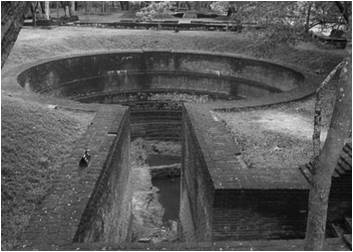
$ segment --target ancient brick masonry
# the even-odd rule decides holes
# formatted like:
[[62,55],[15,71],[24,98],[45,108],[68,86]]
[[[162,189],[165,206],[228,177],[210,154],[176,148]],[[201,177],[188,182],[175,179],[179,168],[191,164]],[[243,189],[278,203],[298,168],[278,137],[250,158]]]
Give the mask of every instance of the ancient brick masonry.
[[[96,116],[87,131],[76,143],[72,155],[68,158],[54,182],[54,191],[45,199],[37,213],[31,219],[30,224],[23,237],[25,241],[23,248],[28,249],[51,250],[74,241],[103,241],[112,242],[129,241],[130,215],[130,193],[127,186],[129,179],[128,153],[130,140],[128,111],[126,107],[115,105],[106,106],[102,105],[95,105]],[[78,167],[79,159],[86,148],[90,149],[91,159],[89,166],[83,170]]]
[[[241,153],[222,123],[214,120],[208,110],[194,105],[185,105],[183,120],[184,139],[183,144],[182,190],[180,220],[183,231],[187,233],[187,238],[192,237],[197,241],[218,240],[230,240],[281,239],[303,238],[305,233],[306,213],[306,208],[308,193],[308,184],[298,169],[268,170],[244,167],[239,160]],[[191,217],[192,221],[186,221]]]

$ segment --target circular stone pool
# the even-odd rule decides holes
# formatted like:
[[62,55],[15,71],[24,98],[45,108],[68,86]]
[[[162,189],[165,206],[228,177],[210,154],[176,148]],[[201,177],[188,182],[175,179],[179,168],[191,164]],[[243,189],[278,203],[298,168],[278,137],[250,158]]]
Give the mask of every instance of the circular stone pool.
[[87,103],[116,103],[129,106],[131,114],[132,138],[143,137],[151,139],[176,140],[180,138],[180,126],[182,106],[182,102],[209,103],[222,102],[228,104],[240,99],[251,100],[279,95],[287,100],[296,99],[299,90],[301,97],[313,91],[306,75],[297,70],[271,62],[230,54],[223,54],[189,51],[160,51],[132,50],[130,51],[112,51],[104,53],[79,55],[70,57],[62,57],[45,61],[27,66],[17,76],[18,83],[27,90],[49,96],[65,98]]
[[260,97],[270,93],[286,92],[297,88],[304,84],[305,78],[303,74],[290,68],[269,62],[244,57],[230,54],[218,54],[201,52],[171,51],[148,51],[136,50],[134,51],[112,52],[97,54],[82,55],[66,58],[61,58],[31,65],[18,76],[18,83],[28,90],[51,96],[64,97],[85,102],[96,102],[115,103],[121,101],[128,100],[130,96],[136,93],[158,93],[173,92],[203,95],[208,95],[214,98],[227,99],[242,97]]
[[[316,85],[312,77],[302,71],[270,62],[237,55],[188,51],[156,51],[132,50],[130,51],[117,51],[61,57],[27,65],[14,70],[13,75],[7,75],[6,85],[13,83],[14,79],[27,91],[38,93],[48,97],[51,103],[53,97],[73,100],[85,103],[95,103],[120,104],[129,106],[130,112],[129,118],[131,133],[131,139],[142,137],[147,143],[155,141],[162,146],[172,143],[180,147],[182,132],[183,102],[198,103],[210,109],[224,109],[278,103],[302,98],[312,93]],[[174,189],[160,192],[161,204],[168,205],[164,219],[174,219],[177,213],[168,210],[178,208],[180,198],[168,195],[178,191],[179,182],[172,188],[170,182],[153,180],[152,184],[156,187]],[[151,148],[159,158],[170,154],[160,150],[164,148]],[[181,151],[173,153],[176,159],[181,160]]]

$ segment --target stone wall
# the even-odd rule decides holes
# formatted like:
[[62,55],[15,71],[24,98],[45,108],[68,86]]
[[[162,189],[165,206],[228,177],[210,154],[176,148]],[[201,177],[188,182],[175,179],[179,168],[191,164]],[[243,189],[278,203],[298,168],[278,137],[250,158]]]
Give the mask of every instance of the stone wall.
[[183,139],[181,181],[181,189],[180,212],[181,235],[183,239],[190,242],[195,240],[200,241],[208,241],[212,239],[212,207],[214,198],[214,191],[213,184],[207,169],[207,164],[205,160],[198,141],[195,137],[195,129],[191,124],[188,114],[184,110],[183,117]]
[[131,207],[131,203],[132,193],[129,184],[129,175],[130,171],[129,162],[130,131],[129,114],[125,113],[124,118],[119,122],[120,126],[117,132],[110,132],[111,136],[114,140],[113,144],[111,145],[109,155],[106,160],[96,184],[94,191],[89,201],[83,214],[76,234],[74,240],[77,242],[115,242],[130,241]]
[[[61,245],[76,242],[97,240],[102,241],[129,242],[129,224],[131,193],[127,188],[129,172],[128,165],[129,129],[129,108],[118,105],[78,104],[68,107],[64,107],[69,101],[64,101],[58,105],[62,108],[95,112],[95,116],[85,132],[75,143],[72,153],[63,160],[61,172],[57,174],[53,180],[53,188],[51,192],[42,202],[40,206],[31,218],[30,224],[23,234],[23,244],[17,249],[36,250],[56,250]],[[91,158],[87,168],[79,168],[79,161],[85,149],[90,149]],[[96,233],[99,229],[100,233]]]
[[297,71],[269,62],[261,61],[228,54],[219,54],[196,52],[150,51],[134,50],[136,51],[87,55],[69,58],[61,58],[35,65],[22,72],[18,77],[18,81],[25,89],[51,96],[68,98],[87,103],[116,103],[129,106],[131,110],[131,127],[132,139],[142,137],[146,139],[180,141],[181,131],[181,100],[150,100],[150,96],[164,94],[185,94],[197,97],[208,97],[206,102],[217,100],[233,100],[252,97],[261,97],[275,93],[291,90],[304,84],[304,76]]
[[237,190],[233,191],[227,190],[218,190],[215,197],[213,221],[213,240],[246,240],[269,239],[296,239],[305,238],[308,192],[304,190],[284,190]]
[[120,52],[81,56],[69,58],[61,58],[56,60],[45,62],[29,68],[19,75],[18,81],[25,88],[32,91],[59,97],[68,97],[74,99],[81,99],[85,97],[97,97],[125,92],[149,92],[154,90],[200,92],[224,96],[238,96],[239,93],[246,97],[261,96],[261,93],[288,91],[304,85],[305,78],[303,74],[290,68],[269,62],[228,54],[217,54],[197,52],[151,51],[137,50],[129,52]]
[[183,116],[183,157],[181,177],[181,194],[180,223],[185,241],[251,240],[266,239],[288,239],[303,238],[305,233],[308,193],[308,184],[298,169],[291,169],[279,171],[274,169],[248,168],[240,161],[241,153],[223,124],[213,118],[208,110],[192,105],[186,104]]

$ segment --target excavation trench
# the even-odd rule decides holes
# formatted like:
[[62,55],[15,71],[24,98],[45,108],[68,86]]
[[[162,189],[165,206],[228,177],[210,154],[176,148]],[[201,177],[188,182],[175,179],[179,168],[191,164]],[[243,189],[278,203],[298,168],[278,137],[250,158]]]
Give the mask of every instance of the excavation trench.
[[[193,123],[184,121],[183,108],[185,103],[210,104],[216,102],[231,106],[233,101],[241,99],[255,99],[286,93],[282,102],[289,97],[289,91],[298,97],[312,88],[305,76],[296,70],[269,62],[228,54],[213,54],[201,52],[137,51],[113,52],[56,59],[28,67],[17,76],[18,83],[27,90],[49,96],[75,100],[84,103],[120,104],[129,107],[128,118],[119,121],[123,128],[121,135],[117,134],[123,146],[118,145],[111,150],[115,156],[110,158],[115,166],[101,169],[108,174],[104,185],[96,185],[96,189],[111,186],[105,193],[107,199],[116,198],[128,206],[117,204],[117,209],[103,199],[91,198],[92,204],[105,205],[104,209],[83,217],[75,237],[76,241],[86,242],[95,241],[113,242],[132,241],[148,242],[177,241],[186,237],[193,240],[240,239],[258,239],[276,236],[276,230],[266,237],[254,226],[254,236],[236,230],[242,230],[247,223],[237,222],[238,218],[231,218],[232,226],[223,218],[224,208],[234,208],[230,215],[239,213],[237,206],[223,206],[232,200],[223,200],[229,196],[214,182],[217,178],[210,179],[209,170],[204,167],[212,168],[204,159],[202,151],[210,147],[200,148],[201,144],[197,139]],[[126,167],[125,140],[130,140],[130,164]],[[124,225],[108,228],[111,218]],[[243,188],[234,187],[231,196],[250,188]],[[281,194],[275,194],[275,199],[282,202]],[[117,180],[111,181],[110,172],[116,176]],[[305,197],[305,192],[300,191],[299,197]],[[224,237],[225,229],[230,236]],[[249,197],[254,197],[249,189]],[[108,234],[101,235],[103,229]],[[92,195],[99,195],[95,190]],[[271,225],[274,217],[270,216]],[[185,174],[179,177],[184,169]],[[122,182],[115,186],[116,181]],[[240,197],[239,202],[246,198]],[[214,220],[214,226],[209,225]]]
[[[150,93],[148,94],[130,96],[130,101],[122,104],[130,107],[130,116],[131,138],[130,160],[132,196],[132,241],[157,243],[163,241],[175,242],[181,240],[178,234],[180,201],[180,178],[182,155],[181,149],[182,141],[182,110],[184,102],[193,103],[204,103],[217,100],[208,95],[194,95],[182,93],[172,93],[156,94]],[[228,99],[235,99],[235,97],[228,97]]]

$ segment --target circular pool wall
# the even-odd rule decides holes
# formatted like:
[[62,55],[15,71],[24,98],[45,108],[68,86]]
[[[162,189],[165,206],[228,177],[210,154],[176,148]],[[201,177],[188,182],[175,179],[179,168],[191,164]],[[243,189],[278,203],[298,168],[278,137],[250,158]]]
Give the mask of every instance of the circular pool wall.
[[132,138],[141,137],[160,140],[174,140],[179,141],[181,133],[181,119],[183,96],[195,97],[198,103],[201,97],[207,97],[203,102],[218,100],[229,101],[229,100],[253,98],[300,89],[304,86],[305,76],[300,72],[290,68],[269,62],[231,54],[223,54],[189,51],[154,51],[134,50],[132,51],[118,51],[95,54],[89,54],[58,58],[31,65],[17,75],[17,79],[20,85],[27,90],[45,95],[71,99],[83,102],[116,103],[130,106],[131,116]]
[[257,97],[273,92],[289,91],[299,86],[304,80],[304,76],[298,71],[272,63],[234,55],[220,54],[214,54],[199,52],[147,51],[112,52],[101,54],[84,55],[67,58],[60,58],[29,67],[18,76],[18,82],[28,90],[58,97],[65,97],[86,102],[94,102],[108,99],[114,102],[114,95],[118,100],[125,96],[135,92],[180,92],[196,94],[208,94],[219,98],[234,97]]

